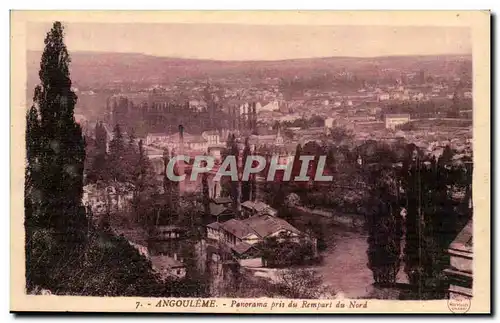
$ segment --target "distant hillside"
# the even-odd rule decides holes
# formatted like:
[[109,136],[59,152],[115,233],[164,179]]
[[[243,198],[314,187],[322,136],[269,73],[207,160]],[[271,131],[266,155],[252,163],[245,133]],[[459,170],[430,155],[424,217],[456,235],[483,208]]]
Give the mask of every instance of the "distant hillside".
[[[412,56],[361,58],[340,57],[299,59],[276,61],[222,61],[170,58],[150,56],[142,54],[128,53],[70,52],[72,60],[71,67],[71,75],[74,83],[78,86],[90,87],[104,85],[116,81],[152,83],[173,81],[178,78],[197,78],[238,76],[259,77],[283,77],[308,76],[314,74],[344,70],[351,72],[367,72],[371,74],[384,69],[393,69],[409,71],[416,71],[423,69],[440,74],[447,74],[461,68],[465,65],[471,65],[471,57],[454,55],[434,56]],[[38,72],[41,53],[30,51],[27,56],[28,72],[28,85],[30,89],[38,82]]]

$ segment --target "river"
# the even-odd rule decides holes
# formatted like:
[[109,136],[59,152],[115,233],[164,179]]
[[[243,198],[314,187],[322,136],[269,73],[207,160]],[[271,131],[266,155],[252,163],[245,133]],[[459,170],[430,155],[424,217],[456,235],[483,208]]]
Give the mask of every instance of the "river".
[[[367,267],[368,261],[367,250],[368,246],[367,239],[367,233],[360,230],[339,226],[332,225],[326,242],[328,247],[322,254],[323,260],[322,264],[316,267],[317,272],[322,276],[324,283],[336,293],[338,297],[353,298],[399,299],[400,290],[393,288],[382,288],[373,286],[374,281],[371,270]],[[399,282],[407,283],[407,279],[399,272],[398,277]]]
[[[367,266],[368,260],[366,251],[368,247],[367,240],[367,236],[361,232],[343,230],[335,228],[333,238],[328,243],[328,249],[322,253],[323,257],[323,263],[316,268],[319,274],[323,277],[324,283],[334,289],[336,293],[341,293],[344,297],[349,298],[365,297],[372,292],[373,279],[371,270]],[[331,245],[333,241],[336,245]]]

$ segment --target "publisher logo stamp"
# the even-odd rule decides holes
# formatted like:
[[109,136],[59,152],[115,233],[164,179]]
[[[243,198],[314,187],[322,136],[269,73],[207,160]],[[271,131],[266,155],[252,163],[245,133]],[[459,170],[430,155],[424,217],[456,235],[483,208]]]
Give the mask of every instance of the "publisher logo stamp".
[[457,295],[449,300],[448,300],[448,306],[449,310],[453,313],[459,314],[463,314],[468,312],[470,308],[471,304],[471,300],[465,296]]

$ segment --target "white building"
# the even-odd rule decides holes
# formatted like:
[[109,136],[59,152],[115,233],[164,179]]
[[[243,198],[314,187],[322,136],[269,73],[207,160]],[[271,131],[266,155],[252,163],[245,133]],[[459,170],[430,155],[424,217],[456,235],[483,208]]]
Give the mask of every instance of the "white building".
[[204,131],[201,136],[206,140],[209,147],[221,145],[220,134],[218,131]]
[[171,136],[165,133],[149,133],[146,138],[146,145],[152,145],[150,144],[166,141]]
[[325,124],[325,128],[333,128],[333,123],[334,125],[335,119],[333,118],[327,118],[327,120],[326,118],[324,122]]
[[390,99],[390,95],[387,93],[383,93],[378,95],[378,100],[381,101],[389,100]]
[[[162,133],[153,133],[147,135],[146,140],[146,145],[152,145],[157,147],[168,148],[170,151],[179,149],[181,140],[180,134],[178,133],[170,134],[170,135]],[[184,145],[183,149],[187,150],[202,151],[206,151],[209,146],[209,142],[202,136],[194,135],[184,132],[183,139]],[[218,141],[221,139],[213,139]]]
[[387,114],[385,117],[385,127],[388,129],[394,129],[397,127],[396,126],[404,124],[409,122],[410,120],[410,114]]
[[314,250],[316,247],[316,239],[310,238],[283,219],[265,214],[250,217],[244,220],[240,220],[232,219],[223,223],[219,222],[210,223],[207,227],[207,238],[220,243],[231,249],[233,254],[240,265],[248,267],[261,267],[264,265],[262,260],[260,251],[256,248],[260,242],[263,242],[265,238],[275,237],[279,240],[285,239],[299,243],[301,238],[306,238],[313,243]]
[[262,111],[278,111],[280,107],[279,101],[278,100],[274,100],[263,106],[259,105],[261,104],[256,105],[256,112],[258,113]]

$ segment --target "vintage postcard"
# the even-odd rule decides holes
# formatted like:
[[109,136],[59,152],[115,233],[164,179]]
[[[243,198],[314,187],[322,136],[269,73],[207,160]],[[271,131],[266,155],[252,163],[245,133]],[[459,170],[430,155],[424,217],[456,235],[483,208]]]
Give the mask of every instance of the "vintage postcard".
[[254,11],[11,11],[11,311],[258,313],[342,314],[347,313],[491,313],[490,180],[490,11]]

